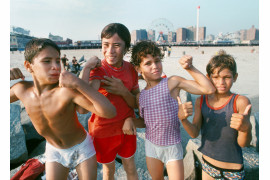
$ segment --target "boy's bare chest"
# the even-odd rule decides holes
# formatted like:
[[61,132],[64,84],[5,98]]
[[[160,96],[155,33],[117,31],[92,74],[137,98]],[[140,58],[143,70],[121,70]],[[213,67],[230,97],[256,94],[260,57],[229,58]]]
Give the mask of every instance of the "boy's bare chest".
[[22,98],[22,101],[29,116],[32,121],[38,121],[36,122],[42,121],[44,122],[58,119],[58,117],[59,117],[65,113],[66,106],[67,102],[60,98],[59,94],[55,93],[48,93],[40,96],[36,96],[34,93],[30,93],[28,98]]

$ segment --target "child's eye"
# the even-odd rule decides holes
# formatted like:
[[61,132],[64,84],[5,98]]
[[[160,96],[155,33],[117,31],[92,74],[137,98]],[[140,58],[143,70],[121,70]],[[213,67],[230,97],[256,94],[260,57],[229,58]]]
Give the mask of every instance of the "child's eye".
[[152,64],[149,62],[148,62],[144,64],[147,65],[147,66]]

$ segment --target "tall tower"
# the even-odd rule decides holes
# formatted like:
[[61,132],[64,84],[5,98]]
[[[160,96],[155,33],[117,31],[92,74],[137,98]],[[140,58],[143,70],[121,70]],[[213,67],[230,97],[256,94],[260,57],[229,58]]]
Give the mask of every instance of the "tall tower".
[[197,21],[196,34],[196,40],[198,43],[199,39],[199,14],[200,6],[198,6],[197,9]]

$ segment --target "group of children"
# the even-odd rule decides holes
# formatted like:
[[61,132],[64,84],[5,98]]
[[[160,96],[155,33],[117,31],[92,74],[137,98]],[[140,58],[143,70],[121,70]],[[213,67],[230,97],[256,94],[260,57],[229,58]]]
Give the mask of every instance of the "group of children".
[[[188,80],[179,76],[163,77],[162,60],[164,55],[155,43],[148,41],[139,42],[133,46],[131,59],[130,63],[123,60],[124,55],[128,52],[131,39],[129,31],[122,23],[110,23],[101,32],[103,60],[93,56],[85,65],[79,78],[65,70],[61,65],[60,50],[53,41],[46,39],[33,39],[26,45],[24,66],[33,78],[33,82],[25,81],[18,82],[10,88],[10,102],[21,100],[37,132],[46,139],[46,179],[66,179],[70,168],[75,168],[80,179],[97,179],[97,162],[102,163],[103,167],[103,179],[114,179],[116,155],[120,155],[128,180],[138,179],[134,157],[136,150],[136,127],[145,129],[145,139],[146,164],[152,179],[163,179],[163,169],[166,164],[169,179],[184,179],[183,152],[181,143],[180,128],[180,123],[192,138],[197,137],[201,131],[202,143],[199,149],[203,155],[203,168],[202,179],[245,179],[241,147],[249,145],[251,138],[251,126],[249,119],[251,105],[248,98],[232,93],[230,90],[237,77],[236,63],[232,56],[222,51],[211,59],[206,67],[207,75],[205,76],[193,66],[192,56],[186,55],[179,59],[179,63],[195,80]],[[187,118],[193,114],[193,106],[191,102],[182,103],[179,94],[180,90],[184,90],[190,93],[200,95],[195,104],[195,112],[193,122],[189,122]],[[87,133],[77,119],[76,110],[80,113],[93,112],[88,122],[88,131]],[[18,68],[11,68],[10,73],[10,79],[25,78]],[[140,93],[138,82],[138,72],[148,84]],[[135,118],[134,111],[137,107],[141,118]]]

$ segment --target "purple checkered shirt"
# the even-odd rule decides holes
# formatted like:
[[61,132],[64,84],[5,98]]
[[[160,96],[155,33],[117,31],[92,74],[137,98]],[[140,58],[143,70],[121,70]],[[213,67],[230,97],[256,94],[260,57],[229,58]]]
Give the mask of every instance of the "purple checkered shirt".
[[168,88],[168,78],[163,78],[158,85],[150,89],[146,90],[142,90],[139,97],[140,111],[140,115],[144,119],[146,126],[146,139],[157,145],[164,146],[173,145],[181,142],[180,129],[180,122],[178,116],[178,101],[171,97],[170,92]]

